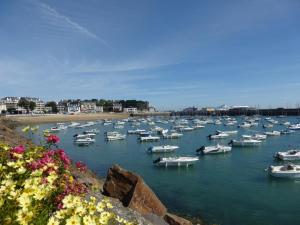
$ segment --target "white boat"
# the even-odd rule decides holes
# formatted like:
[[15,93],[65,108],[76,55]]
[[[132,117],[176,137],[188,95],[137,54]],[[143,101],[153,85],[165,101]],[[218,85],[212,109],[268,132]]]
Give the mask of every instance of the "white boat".
[[139,139],[141,142],[145,142],[149,141],[149,142],[153,141],[157,141],[160,140],[160,137],[156,136],[148,135],[150,136],[140,136]]
[[188,167],[189,165],[193,165],[195,162],[199,160],[199,158],[197,157],[161,157],[153,161],[153,162],[155,165],[168,167],[169,166],[175,166],[179,167],[180,166],[184,166]]
[[222,139],[230,137],[229,136],[229,134],[225,133],[219,133],[221,134],[209,135],[208,134],[208,138],[211,139]]
[[264,123],[263,128],[272,128],[273,126],[273,124],[265,124]]
[[184,135],[181,133],[173,132],[169,134],[163,134],[162,138],[163,137],[165,139],[177,139],[181,137],[182,136]]
[[93,138],[97,135],[93,133],[89,133],[87,134],[76,134],[72,136],[76,139]]
[[248,123],[244,122],[238,126],[241,128],[250,128],[252,126],[251,123]]
[[288,130],[283,130],[282,129],[281,134],[290,134],[295,133],[295,130],[291,130],[287,129]]
[[234,135],[238,133],[238,131],[237,130],[229,131],[222,131],[218,130],[217,129],[216,134],[221,134],[221,133],[230,135]]
[[300,124],[293,124],[295,125],[290,125],[289,128],[291,130],[299,130],[300,128]]
[[115,124],[114,129],[123,129],[125,127],[122,125],[116,125]]
[[126,137],[126,135],[124,134],[116,133],[112,135],[107,135],[107,137],[106,137],[108,141],[120,140],[124,140]]
[[93,129],[91,130],[87,130],[82,133],[86,134],[93,133],[94,134],[98,134],[100,131],[97,129]]
[[137,129],[135,130],[128,130],[127,133],[130,134],[139,134],[147,131],[143,129]]
[[95,142],[95,139],[93,139],[88,137],[86,138],[76,139],[74,142],[79,145],[88,145]]
[[160,146],[153,146],[148,149],[148,152],[155,153],[161,153],[172,152],[179,148],[178,146],[164,145]]
[[104,122],[103,125],[106,126],[113,124],[110,122]]
[[268,135],[262,134],[256,134],[252,135],[242,135],[242,138],[245,139],[249,139],[262,140],[266,140],[267,136]]
[[192,127],[184,126],[186,127],[182,127],[178,129],[178,130],[182,132],[187,131],[192,131],[195,129]]
[[59,125],[61,126],[51,127],[50,130],[52,132],[59,132],[59,131],[67,129],[67,127],[63,125]]
[[288,150],[290,151],[283,152],[279,152],[275,153],[274,157],[282,160],[300,160],[300,150]]
[[230,142],[229,143],[230,145],[239,147],[243,147],[258,146],[260,143],[261,145],[261,140],[249,139],[244,139],[240,140],[233,140]]
[[191,127],[194,129],[200,129],[205,127],[206,126],[199,124],[197,124]]
[[197,153],[208,154],[213,154],[226,153],[231,151],[232,147],[228,146],[220,145],[218,144],[214,146],[203,146],[197,150],[196,151]]
[[70,127],[76,127],[80,125],[80,123],[76,122],[71,122],[71,124],[67,126]]
[[268,136],[280,136],[281,134],[281,132],[279,131],[273,131],[269,132],[265,132],[264,134]]
[[291,164],[292,163],[284,165],[278,166],[271,166],[267,169],[270,175],[274,177],[283,178],[300,178],[300,167],[299,165]]

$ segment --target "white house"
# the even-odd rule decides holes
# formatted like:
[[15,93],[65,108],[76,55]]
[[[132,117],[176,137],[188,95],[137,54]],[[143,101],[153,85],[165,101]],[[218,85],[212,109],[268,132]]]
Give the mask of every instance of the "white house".
[[128,107],[130,108],[123,108],[123,112],[132,114],[133,113],[137,113],[138,112],[137,108],[133,107]]
[[70,114],[74,114],[82,112],[81,111],[81,109],[80,104],[68,104],[67,108],[67,112]]
[[2,102],[0,102],[0,113],[1,115],[2,111],[7,111],[6,104],[5,104]]

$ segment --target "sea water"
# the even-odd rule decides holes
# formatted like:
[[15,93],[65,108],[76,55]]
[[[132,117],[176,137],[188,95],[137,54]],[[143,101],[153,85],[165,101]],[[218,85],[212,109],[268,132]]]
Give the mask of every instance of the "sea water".
[[[200,160],[193,166],[188,168],[161,168],[153,165],[152,161],[161,156],[171,156],[175,155],[182,156],[195,156],[197,149],[204,145],[226,144],[232,139],[237,139],[243,134],[252,134],[265,131],[262,127],[263,119],[258,126],[246,129],[221,125],[207,124],[204,128],[184,133],[180,139],[167,140],[163,139],[158,142],[148,143],[139,142],[136,135],[127,135],[126,140],[106,142],[104,132],[114,130],[113,125],[105,126],[101,124],[83,129],[68,128],[56,134],[62,139],[59,146],[67,152],[73,161],[81,161],[87,164],[89,168],[102,177],[106,177],[107,169],[115,163],[142,176],[146,182],[154,191],[171,212],[199,217],[209,224],[236,225],[271,225],[300,224],[300,180],[290,180],[276,179],[269,176],[265,170],[268,166],[282,164],[272,158],[276,151],[284,151],[294,148],[300,148],[300,130],[292,134],[270,137],[257,147],[233,147],[232,152],[225,154],[199,156]],[[101,132],[96,136],[96,142],[87,147],[81,147],[74,144],[73,134],[96,128]],[[147,149],[153,145],[167,145],[179,145],[179,148],[175,153],[159,154],[148,154]],[[213,134],[217,130],[239,130],[238,134],[227,139],[212,141],[207,138],[208,134]],[[42,138],[42,130],[55,126],[55,124],[42,124],[40,128],[40,133],[29,136],[38,143]],[[124,129],[117,129],[121,134],[136,128],[149,130],[150,126],[142,123],[140,127],[134,128],[127,122]],[[289,121],[293,123],[299,121],[294,116],[285,118],[275,119],[281,121]],[[286,127],[276,124],[271,130],[281,130]],[[161,127],[170,128],[173,124],[155,124]],[[242,119],[237,117],[239,124]]]

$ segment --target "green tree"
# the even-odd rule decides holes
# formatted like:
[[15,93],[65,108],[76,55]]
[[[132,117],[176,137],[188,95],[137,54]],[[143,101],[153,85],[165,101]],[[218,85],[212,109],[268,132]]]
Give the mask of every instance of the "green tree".
[[32,112],[36,107],[36,103],[32,101],[30,101],[29,104],[29,108]]
[[44,105],[47,107],[51,107],[52,108],[52,112],[54,113],[58,113],[58,110],[56,102],[52,101],[48,102]]
[[30,102],[26,99],[24,98],[20,98],[19,103],[18,101],[18,106],[23,108],[27,110],[27,114],[29,111]]

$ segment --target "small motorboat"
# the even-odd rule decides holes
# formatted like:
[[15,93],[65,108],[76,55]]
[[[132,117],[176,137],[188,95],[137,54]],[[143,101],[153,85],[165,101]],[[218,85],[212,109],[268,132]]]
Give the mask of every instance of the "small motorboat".
[[300,160],[300,150],[288,150],[290,151],[283,152],[279,152],[275,153],[274,157],[278,159],[283,160],[285,161],[286,159],[287,161],[294,160]]
[[238,147],[244,147],[259,146],[257,145],[261,144],[261,140],[249,139],[244,139],[240,140],[233,140],[227,144]]
[[163,146],[153,146],[149,148],[148,147],[148,152],[155,153],[162,153],[173,152],[180,147],[176,146],[166,145],[161,145]]
[[128,130],[127,133],[130,134],[139,134],[147,131],[143,129],[137,129],[135,130]]
[[188,166],[192,165],[197,161],[200,159],[197,157],[159,157],[159,158],[153,161],[153,162],[155,165],[168,167],[169,166],[178,166],[176,167],[184,166],[188,167]]
[[269,132],[265,132],[264,134],[268,136],[280,136],[281,134],[281,132],[279,131],[273,131]]
[[75,144],[82,145],[88,145],[95,142],[95,139],[94,139],[87,137],[88,138],[83,138],[77,139],[73,142],[75,142]]
[[210,140],[215,139],[222,139],[230,137],[229,136],[229,134],[225,133],[220,133],[218,134],[212,135],[208,135],[208,137]]
[[237,130],[229,131],[222,131],[218,130],[217,129],[216,134],[221,134],[221,133],[230,135],[234,135],[238,133],[238,131]]
[[76,139],[89,138],[93,138],[97,135],[93,133],[89,133],[87,134],[76,134],[72,136]]
[[181,137],[182,136],[184,135],[181,133],[173,132],[169,134],[163,134],[162,138],[163,137],[165,139],[177,139]]
[[112,133],[106,136],[107,141],[124,140],[126,137],[126,135],[125,134],[121,134],[117,132],[113,132],[115,133]]
[[288,130],[284,130],[280,131],[282,135],[283,134],[291,134],[295,133],[295,130],[291,130],[287,129]]
[[214,146],[203,146],[195,151],[198,153],[207,154],[213,154],[226,153],[231,151],[232,147],[228,146],[220,145],[218,144]]
[[273,124],[265,124],[264,123],[263,128],[273,128]]
[[289,163],[289,164],[278,166],[270,166],[267,170],[271,176],[281,178],[300,178],[300,165],[297,165]]
[[87,134],[91,133],[96,134],[100,133],[101,132],[97,129],[93,129],[91,130],[87,130],[82,133]]

